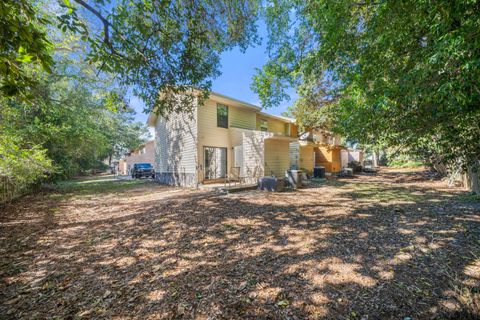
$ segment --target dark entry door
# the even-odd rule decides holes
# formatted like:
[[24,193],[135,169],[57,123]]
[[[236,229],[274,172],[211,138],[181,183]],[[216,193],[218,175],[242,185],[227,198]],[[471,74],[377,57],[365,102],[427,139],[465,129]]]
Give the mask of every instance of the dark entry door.
[[227,148],[211,147],[204,147],[204,160],[205,176],[205,180],[208,180],[224,178],[226,177],[227,169]]

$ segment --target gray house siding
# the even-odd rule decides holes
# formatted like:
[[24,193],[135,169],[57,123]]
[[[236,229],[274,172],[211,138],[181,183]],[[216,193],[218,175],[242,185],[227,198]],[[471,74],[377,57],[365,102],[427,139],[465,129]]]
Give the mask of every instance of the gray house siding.
[[155,163],[156,179],[159,183],[171,185],[196,187],[197,181],[197,175],[196,171],[198,160],[196,155],[197,141],[197,113],[193,112],[192,114],[184,113],[171,114],[168,119],[161,117],[157,118],[155,126]]

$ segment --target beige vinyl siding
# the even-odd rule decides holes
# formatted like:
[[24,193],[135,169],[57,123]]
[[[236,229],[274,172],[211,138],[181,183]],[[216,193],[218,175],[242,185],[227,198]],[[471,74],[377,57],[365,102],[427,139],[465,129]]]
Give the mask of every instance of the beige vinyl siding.
[[315,164],[314,154],[314,150],[313,146],[301,146],[300,149],[300,157],[299,168],[308,170],[309,172],[313,171]]
[[[211,99],[207,99],[204,104],[197,109],[198,127],[198,145],[197,156],[201,165],[199,172],[199,182],[203,180],[204,173],[203,169],[204,163],[204,147],[222,147],[227,148],[227,172],[229,172],[234,163],[233,155],[234,157],[233,147],[243,144],[243,131],[238,131],[238,129],[255,129],[256,113],[251,110],[244,109],[240,107],[224,104],[228,106],[229,112],[229,129],[223,128],[217,126],[217,102]],[[256,162],[258,157],[254,156],[253,162]],[[247,148],[247,152],[254,149]],[[262,158],[260,162],[264,162]],[[244,159],[248,159],[246,156]]]
[[262,121],[267,121],[268,128],[268,132],[276,133],[284,135],[285,133],[285,125],[287,122],[272,118],[262,115],[257,115],[256,122],[256,130],[261,130],[260,128]]
[[265,142],[265,175],[274,175],[277,177],[283,177],[286,169],[287,171],[290,166],[289,151],[289,142],[284,140],[267,139]]
[[293,124],[290,124],[291,129],[290,130],[290,136],[292,137],[296,137],[294,138],[298,137],[299,133],[298,132],[298,127],[297,125],[292,123]]
[[155,128],[156,133],[155,144],[155,170],[158,172],[164,172],[168,173],[172,172],[183,173],[195,173],[197,164],[196,146],[197,142],[197,129],[196,112],[192,115],[184,113],[171,114],[168,120],[164,118],[158,117]]
[[256,118],[256,129],[257,131],[261,131],[261,125],[263,121],[267,121],[267,126],[268,124],[268,118],[257,115]]
[[285,122],[275,119],[268,119],[268,128],[269,132],[279,133],[281,134],[285,134]]
[[[196,154],[199,160],[199,182],[203,181],[204,177],[204,147],[222,147],[227,148],[227,172],[230,172],[230,168],[232,164],[232,147],[230,140],[229,128],[217,127],[217,102],[208,98],[203,105],[197,108],[198,128],[198,148]],[[229,106],[229,126],[230,128],[231,112],[232,107]]]
[[256,120],[256,114],[250,110],[247,110],[236,107],[229,107],[229,114],[230,126],[236,128],[255,130]]

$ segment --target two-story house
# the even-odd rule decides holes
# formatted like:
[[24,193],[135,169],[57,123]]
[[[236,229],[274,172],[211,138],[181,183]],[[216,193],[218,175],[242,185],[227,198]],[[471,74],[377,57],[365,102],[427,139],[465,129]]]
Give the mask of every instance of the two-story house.
[[298,140],[297,127],[293,119],[263,113],[259,107],[239,100],[216,93],[211,93],[208,99],[201,105],[195,107],[193,113],[179,113],[170,115],[167,119],[151,113],[147,121],[150,126],[155,127],[155,162],[156,178],[160,183],[184,186],[196,186],[204,183],[224,181],[225,176],[230,172],[232,167],[239,167],[241,176],[246,178],[246,182],[255,182],[258,177],[269,175],[283,177],[286,170],[290,169],[290,143]]

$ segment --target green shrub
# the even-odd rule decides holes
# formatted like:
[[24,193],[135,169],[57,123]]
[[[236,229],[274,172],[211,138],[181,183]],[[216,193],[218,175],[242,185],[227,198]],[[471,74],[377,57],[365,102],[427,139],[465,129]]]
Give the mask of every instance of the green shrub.
[[37,185],[45,178],[55,170],[51,160],[46,155],[46,150],[40,148],[36,146],[28,148],[22,146],[22,141],[18,137],[3,135],[0,138],[0,176],[2,179],[0,186],[0,193],[2,201],[9,200],[15,196],[21,194],[33,186]]
[[389,167],[410,168],[413,168],[423,166],[424,164],[423,162],[410,156],[406,155],[398,155],[389,161],[388,164]]

